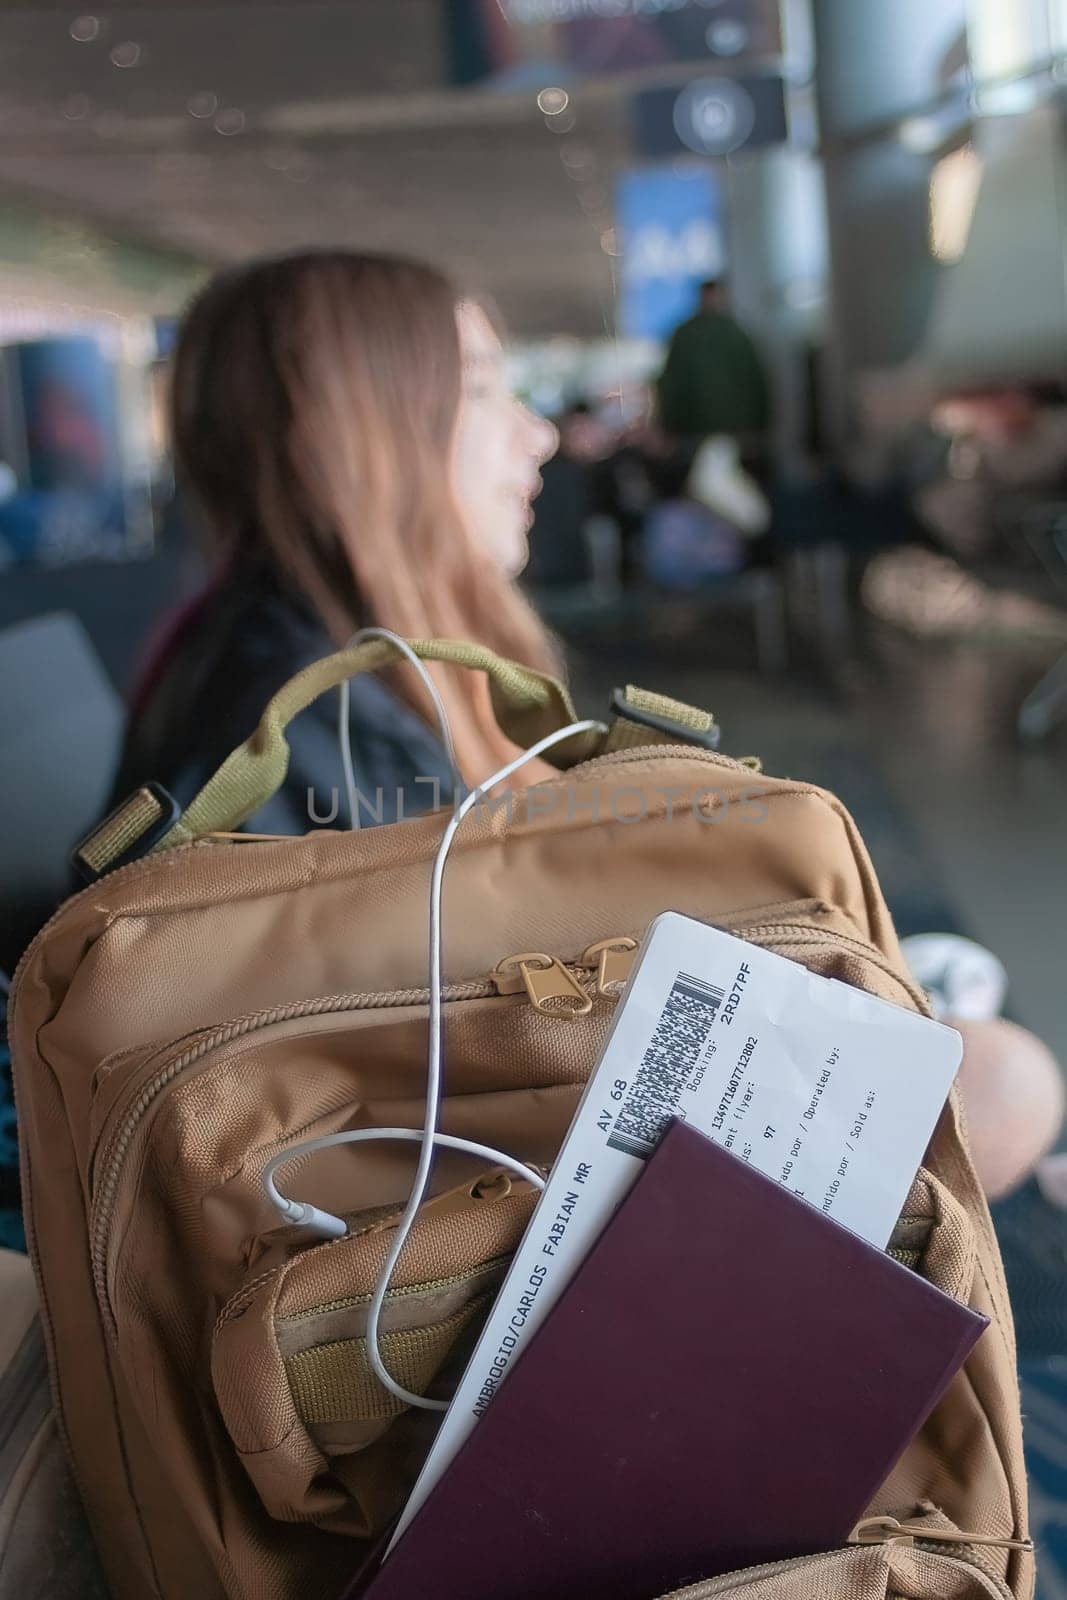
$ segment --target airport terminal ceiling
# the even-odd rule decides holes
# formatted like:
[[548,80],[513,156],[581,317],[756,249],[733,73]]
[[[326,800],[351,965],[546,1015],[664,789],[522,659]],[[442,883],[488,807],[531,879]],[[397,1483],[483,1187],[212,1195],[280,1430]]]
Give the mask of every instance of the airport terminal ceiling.
[[[205,5],[141,4],[79,15],[79,5],[0,6],[0,193],[214,262],[319,242],[393,248],[432,256],[495,297],[513,328],[524,334],[567,332],[597,336],[612,318],[612,263],[602,247],[617,169],[628,160],[624,99],[634,73],[583,84],[572,96],[575,124],[562,137],[538,109],[535,88],[453,87],[445,9],[435,0],[357,0],[353,3]],[[663,68],[658,76],[678,81],[677,66]],[[657,81],[656,68],[636,74],[642,82]],[[563,164],[564,145],[577,163]]]
[[[14,5],[0,0],[0,206],[9,238],[21,209],[36,207],[53,229],[85,224],[207,264],[321,243],[404,250],[439,260],[472,287],[491,294],[520,338],[566,333],[595,338],[616,327],[618,262],[610,252],[617,174],[640,161],[630,127],[630,101],[639,89],[684,81],[690,24],[712,14],[711,0],[663,0],[663,59],[640,62],[625,54],[586,73],[571,59],[566,115],[545,116],[536,101],[546,81],[529,40],[565,34],[578,58],[597,32],[502,23],[506,8],[607,5],[608,0],[318,0],[143,3],[82,12],[93,0]],[[915,153],[910,134],[954,93],[966,70],[967,26],[989,8],[973,0],[861,0],[822,0],[814,1],[820,48],[821,106],[832,213],[849,248],[836,259],[837,313],[857,364],[883,366],[918,350],[935,286],[943,296],[962,287],[930,258],[926,237],[930,172],[941,148]],[[1032,132],[1016,121],[989,153],[989,133],[978,130],[990,171],[1009,138],[1021,147],[1009,184],[1043,238],[1058,217],[1055,187],[1025,155]],[[1058,351],[1063,307],[1053,252],[1043,253],[1045,281],[1027,294],[1035,340]],[[744,15],[766,71],[779,43],[773,0],[715,0],[714,15]],[[747,313],[763,318],[772,302],[759,286],[767,239],[755,251],[732,216],[739,281],[755,281]],[[938,308],[938,341],[970,350],[989,310],[968,290],[965,321]],[[966,264],[969,282],[988,286],[1001,278],[986,259]],[[742,66],[706,56],[700,71],[735,72]],[[884,248],[896,252],[900,271],[878,274]],[[877,160],[887,169],[883,185],[864,176]],[[759,206],[759,181],[746,182],[750,208]],[[890,306],[873,309],[871,284]]]

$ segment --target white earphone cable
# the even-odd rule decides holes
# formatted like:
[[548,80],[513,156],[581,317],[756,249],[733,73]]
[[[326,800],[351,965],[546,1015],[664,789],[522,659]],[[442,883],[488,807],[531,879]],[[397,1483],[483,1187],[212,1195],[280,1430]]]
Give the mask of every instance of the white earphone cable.
[[[429,910],[429,1027],[424,1128],[420,1129],[372,1128],[345,1131],[302,1142],[271,1159],[261,1177],[269,1199],[289,1223],[312,1228],[323,1237],[339,1238],[348,1231],[343,1219],[280,1194],[274,1177],[280,1168],[309,1153],[348,1143],[396,1140],[419,1142],[420,1150],[413,1184],[377,1281],[368,1310],[366,1341],[368,1360],[380,1383],[407,1405],[433,1410],[446,1410],[448,1402],[417,1395],[401,1386],[386,1369],[379,1347],[379,1322],[390,1281],[426,1192],[435,1144],[493,1161],[543,1189],[543,1180],[529,1166],[508,1154],[479,1143],[439,1132],[437,1128],[441,1094],[442,1036],[442,899],[444,867],[461,822],[488,791],[507,779],[529,761],[580,732],[606,732],[606,726],[593,718],[576,722],[541,739],[494,773],[481,788],[468,792],[455,809],[439,844],[432,871]],[[405,641],[384,628],[369,628],[358,631],[349,642],[353,646],[370,637],[388,638],[418,671],[434,703],[458,794],[463,790],[446,713],[435,684],[424,666]],[[341,687],[339,738],[352,826],[358,828],[357,799],[348,726],[349,700],[347,680]]]
[[393,1379],[382,1361],[378,1339],[379,1319],[393,1272],[426,1190],[433,1153],[441,1090],[442,1024],[442,893],[444,866],[461,822],[486,791],[508,778],[524,764],[577,733],[593,731],[606,732],[604,723],[585,719],[545,737],[496,772],[483,787],[466,795],[448,824],[435,857],[430,892],[429,951],[430,993],[426,1109],[419,1160],[413,1186],[373,1293],[368,1312],[366,1336],[368,1360],[377,1377],[390,1392],[408,1404],[434,1410],[447,1410],[447,1402],[430,1400],[406,1390]]
[[[386,628],[372,626],[356,631],[347,642],[345,648],[350,649],[368,640],[378,638],[390,641],[418,672],[434,706],[440,734],[447,756],[451,773],[454,796],[458,797],[464,787],[446,710],[438,688],[431,675],[406,640]],[[343,771],[350,828],[357,831],[361,826],[358,807],[358,793],[352,756],[350,718],[351,690],[350,679],[345,679],[339,687],[338,742]]]
[[[306,1203],[293,1200],[281,1194],[276,1186],[275,1175],[282,1167],[316,1151],[348,1144],[388,1140],[422,1142],[425,1136],[421,1129],[373,1127],[339,1132],[307,1141],[274,1157],[263,1170],[262,1181],[268,1196],[287,1220],[296,1225],[311,1226],[330,1237],[345,1237],[348,1228],[343,1220]],[[540,1190],[545,1185],[539,1173],[526,1164],[488,1146],[437,1131],[433,1136],[436,1145],[480,1156],[506,1168]]]

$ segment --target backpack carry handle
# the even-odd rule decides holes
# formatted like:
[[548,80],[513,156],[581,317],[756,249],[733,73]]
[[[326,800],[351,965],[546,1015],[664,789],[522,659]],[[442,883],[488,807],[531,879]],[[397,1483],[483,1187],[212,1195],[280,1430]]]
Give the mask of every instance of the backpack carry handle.
[[[287,775],[290,751],[284,732],[292,719],[322,694],[363,673],[378,669],[400,654],[388,639],[372,639],[314,662],[290,679],[270,700],[254,733],[232,752],[153,848],[163,850],[204,837],[209,833],[235,830],[277,792]],[[492,704],[500,729],[522,749],[578,719],[569,695],[558,679],[502,658],[485,647],[465,641],[432,639],[408,641],[415,654],[423,660],[436,660],[486,672]],[[597,736],[586,732],[567,742],[568,758],[574,762],[596,752]]]
[[[388,638],[373,638],[310,664],[281,687],[269,702],[254,733],[235,749],[183,811],[159,784],[145,784],[126,799],[75,847],[71,860],[80,877],[89,882],[131,860],[218,833],[232,832],[275,795],[287,775],[290,751],[284,732],[291,720],[322,694],[361,674],[378,668],[400,653]],[[406,641],[416,656],[484,671],[489,679],[491,702],[500,729],[522,750],[578,719],[567,688],[554,677],[502,658],[485,647],[465,641],[432,639]],[[582,731],[553,749],[552,762],[563,768],[608,751],[680,741],[716,750],[720,731],[712,714],[630,685],[614,692],[608,735]]]

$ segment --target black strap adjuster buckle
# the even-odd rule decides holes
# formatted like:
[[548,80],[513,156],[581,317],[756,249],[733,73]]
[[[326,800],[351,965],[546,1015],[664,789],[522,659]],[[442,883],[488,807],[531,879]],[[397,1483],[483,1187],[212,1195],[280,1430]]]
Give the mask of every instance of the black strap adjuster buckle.
[[622,689],[616,687],[612,692],[610,708],[615,717],[650,728],[679,742],[686,743],[710,750],[718,750],[722,730],[713,718],[709,718],[709,724],[706,730],[699,730],[684,722],[632,703]]
[[147,854],[166,836],[182,814],[182,807],[163,785],[151,780],[129,795],[104,819],[79,841],[71,853],[71,863],[79,878],[90,885],[104,875]]

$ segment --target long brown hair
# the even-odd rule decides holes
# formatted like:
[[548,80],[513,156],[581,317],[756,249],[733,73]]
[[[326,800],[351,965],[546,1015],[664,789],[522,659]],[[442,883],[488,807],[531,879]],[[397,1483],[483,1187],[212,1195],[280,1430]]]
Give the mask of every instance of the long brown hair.
[[[477,549],[452,496],[450,462],[462,383],[456,289],[441,273],[421,263],[390,257],[329,251],[263,261],[222,274],[211,282],[188,311],[176,352],[172,394],[174,443],[180,471],[201,505],[216,544],[238,569],[243,555],[267,560],[282,581],[306,596],[338,645],[358,626],[375,623],[409,637],[467,637],[543,670],[560,670],[551,638],[514,584],[489,556]],[[494,722],[483,680],[472,674],[436,666],[432,669],[448,710],[459,760],[469,781],[481,781],[514,751]],[[428,716],[429,699],[412,668],[394,669],[398,691]]]

